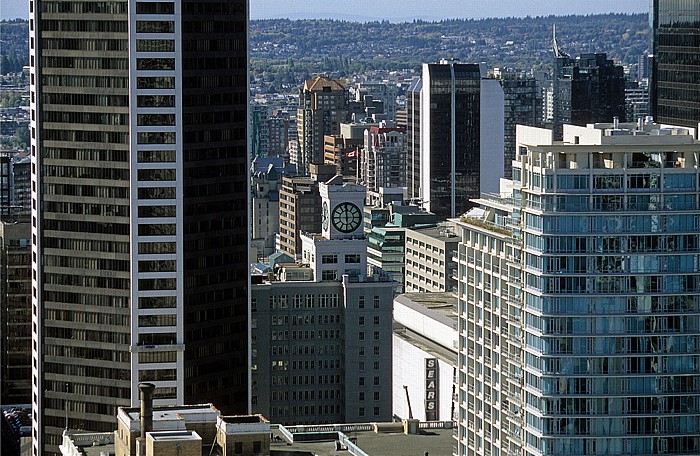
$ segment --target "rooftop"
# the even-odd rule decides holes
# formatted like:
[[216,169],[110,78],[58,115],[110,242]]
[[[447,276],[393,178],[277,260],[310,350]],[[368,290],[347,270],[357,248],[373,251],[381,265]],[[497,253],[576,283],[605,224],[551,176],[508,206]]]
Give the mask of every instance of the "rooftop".
[[[371,423],[352,425],[334,425],[306,427],[306,431],[301,431],[304,427],[277,428],[273,430],[273,439],[270,449],[273,456],[277,451],[300,452],[311,455],[320,456],[336,456],[340,454],[364,454],[368,456],[383,456],[397,454],[399,447],[401,456],[424,456],[426,452],[431,456],[452,456],[454,439],[450,423],[419,423],[418,434],[407,435],[402,432],[374,432],[375,424]],[[339,451],[336,445],[338,441],[342,442],[343,446],[354,445],[357,449],[352,452]],[[395,429],[403,425],[401,423],[377,423],[378,428]],[[294,439],[290,444],[288,439],[290,432]]]
[[407,293],[396,296],[394,301],[410,305],[411,303],[425,308],[431,311],[450,318],[456,322],[458,319],[453,309],[457,306],[458,298],[453,293],[445,292],[424,292],[420,293]]

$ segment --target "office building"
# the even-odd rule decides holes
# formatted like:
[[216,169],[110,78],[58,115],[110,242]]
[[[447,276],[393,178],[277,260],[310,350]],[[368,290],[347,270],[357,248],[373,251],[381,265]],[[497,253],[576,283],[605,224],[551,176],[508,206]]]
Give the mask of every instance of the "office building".
[[553,142],[552,131],[518,126],[519,157],[513,169],[513,182],[503,181],[503,197],[486,197],[459,221],[459,392],[458,455],[504,454],[543,455],[550,454],[605,455],[696,454],[700,445],[700,434],[697,429],[700,374],[695,363],[700,326],[697,220],[699,215],[697,171],[700,143],[688,129],[629,123],[563,127],[563,142]]
[[512,162],[515,158],[516,148],[516,125],[539,126],[543,125],[542,117],[543,103],[540,87],[536,79],[524,73],[505,70],[499,72],[498,77],[502,85],[504,96],[504,177],[510,179],[512,175]]
[[648,80],[644,83],[629,83],[625,89],[626,117],[631,122],[643,119],[650,115],[650,98]]
[[446,222],[438,225],[416,226],[406,229],[405,238],[405,293],[426,292],[457,292],[456,270],[457,266],[453,259],[454,254],[457,248],[458,239],[455,228],[451,222]]
[[675,1],[671,0],[653,0],[651,4],[650,19],[653,34],[652,85],[652,114],[658,123],[698,128],[700,119],[700,0]]
[[290,120],[290,115],[287,111],[274,110],[273,115],[268,118],[269,144],[269,148],[268,155],[271,157],[285,157],[287,154],[289,140]]
[[394,297],[393,370],[393,400],[394,416],[404,419],[409,418],[432,421],[446,421],[454,419],[455,405],[455,377],[458,354],[457,349],[457,296],[451,293],[406,293]]
[[31,299],[31,225],[27,222],[0,222],[0,369],[0,404],[31,404],[31,357],[32,335],[31,324],[32,320]]
[[375,118],[375,120],[388,120],[393,121],[396,119],[397,107],[396,99],[398,94],[398,88],[394,85],[377,82],[360,82],[355,85],[355,101],[361,103],[365,107],[364,111],[367,117]]
[[258,280],[252,285],[253,345],[253,411],[269,416],[272,421],[288,424],[385,421],[391,419],[391,349],[392,305],[394,282],[380,271],[371,270],[368,276],[366,244],[363,234],[362,211],[366,188],[352,184],[344,184],[340,175],[326,182],[319,184],[323,219],[321,233],[302,233],[302,266],[283,266],[276,277]]
[[421,95],[423,84],[423,80],[419,77],[412,80],[407,90],[406,113],[406,128],[407,160],[407,180],[408,198],[414,200],[420,199],[420,158],[421,136],[421,123],[420,119],[421,109]]
[[395,292],[399,294],[404,292],[405,262],[405,229],[391,224],[387,224],[383,226],[373,228],[367,237],[367,258],[368,264],[380,269],[389,275],[397,283]]
[[113,431],[117,407],[138,404],[137,382],[153,381],[156,404],[199,403],[205,394],[227,414],[245,412],[248,407],[248,246],[248,164],[247,1],[157,2],[62,2],[30,1],[30,61],[32,198],[33,354],[34,455],[56,453],[65,425],[93,431]]
[[402,188],[406,186],[406,176],[407,162],[406,157],[405,130],[391,126],[383,121],[379,126],[374,126],[364,132],[364,144],[360,152],[360,163],[358,167],[358,179],[359,183],[366,186],[369,192],[378,192],[380,188]]
[[250,107],[250,152],[251,160],[257,157],[269,157],[270,133],[269,108],[263,104],[252,103]]
[[321,199],[318,186],[320,182],[325,182],[336,175],[336,168],[331,165],[311,165],[311,177],[283,177],[279,196],[279,236],[276,242],[276,250],[295,258],[301,255],[301,234],[305,232],[315,233],[321,231]]
[[362,138],[356,138],[346,137],[342,135],[326,135],[324,138],[324,160],[325,164],[334,166],[337,174],[339,174],[350,180],[356,181],[357,177],[359,150],[362,146]]
[[591,123],[602,122],[611,122],[615,116],[622,122],[626,120],[625,97],[625,81],[623,67],[615,64],[605,53],[583,54],[575,59],[559,49],[554,37],[555,65],[553,83],[553,127],[555,140],[561,140],[563,124],[569,124],[583,126]]
[[444,60],[439,63],[423,65],[420,109],[420,198],[426,210],[442,217],[454,217],[471,208],[470,199],[479,196],[482,191],[495,191],[498,180],[503,174],[504,101],[502,89],[498,80],[483,78],[478,64],[463,64],[453,60]]
[[349,121],[349,95],[344,85],[337,81],[326,77],[320,76],[315,79],[306,81],[299,92],[299,106],[297,112],[297,123],[299,147],[299,159],[297,163],[298,168],[301,173],[308,172],[310,164],[324,164],[324,135],[338,135],[340,131],[340,123]]
[[[402,188],[380,188],[378,192],[372,192],[368,191],[364,211],[364,229],[365,235],[369,234],[374,227],[381,227],[389,223],[395,207],[404,206],[406,199],[406,187]],[[415,207],[416,211],[420,208]]]
[[275,252],[276,237],[279,232],[279,217],[280,213],[279,202],[280,192],[282,185],[282,180],[285,176],[293,174],[285,164],[281,157],[258,158],[254,159],[251,166],[251,260],[269,255]]

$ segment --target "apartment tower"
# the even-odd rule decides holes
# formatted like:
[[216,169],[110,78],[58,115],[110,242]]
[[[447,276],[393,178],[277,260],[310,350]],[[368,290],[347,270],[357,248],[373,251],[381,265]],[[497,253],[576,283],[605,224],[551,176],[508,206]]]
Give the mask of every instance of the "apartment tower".
[[320,75],[315,79],[305,81],[299,93],[299,104],[297,112],[297,126],[301,161],[297,163],[298,169],[302,173],[309,172],[311,164],[324,164],[324,135],[338,135],[340,131],[340,123],[348,121],[349,94],[344,85],[337,81]]
[[518,126],[518,155],[513,167],[513,181],[504,182],[503,197],[486,197],[457,223],[461,238],[457,251],[459,287],[458,455],[695,455],[700,450],[700,376],[697,341],[700,336],[700,309],[698,171],[700,144],[689,130],[648,123],[644,125],[611,123],[585,127],[564,125],[562,142],[553,141],[551,130]]
[[657,122],[696,128],[700,122],[700,0],[675,1],[671,0],[652,0],[650,18],[653,31],[653,59],[652,92],[651,96],[652,112]]
[[245,0],[116,1],[86,2],[30,0],[31,163],[32,167],[33,447],[34,455],[56,453],[64,427],[106,432],[114,429],[117,407],[138,405],[138,382],[154,382],[156,405],[214,402],[225,413],[245,413],[248,407],[248,370],[247,186],[247,28],[248,6]]

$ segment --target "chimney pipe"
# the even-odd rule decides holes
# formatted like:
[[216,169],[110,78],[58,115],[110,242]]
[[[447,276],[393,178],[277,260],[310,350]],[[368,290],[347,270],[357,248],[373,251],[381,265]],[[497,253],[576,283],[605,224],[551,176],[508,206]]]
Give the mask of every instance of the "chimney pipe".
[[139,385],[141,405],[140,416],[140,427],[141,431],[140,435],[141,439],[146,437],[146,433],[152,431],[153,425],[153,393],[156,385],[149,383],[140,383]]
[[614,116],[613,119],[613,127],[615,130],[619,129],[619,118],[618,116]]

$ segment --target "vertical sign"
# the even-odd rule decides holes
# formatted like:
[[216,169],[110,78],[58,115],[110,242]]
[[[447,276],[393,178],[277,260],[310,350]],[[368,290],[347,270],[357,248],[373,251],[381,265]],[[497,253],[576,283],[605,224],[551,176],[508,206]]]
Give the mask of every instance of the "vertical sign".
[[425,358],[425,383],[426,389],[425,398],[425,403],[426,421],[437,421],[439,418],[439,390],[438,367],[438,358]]

